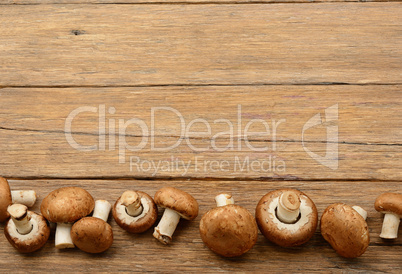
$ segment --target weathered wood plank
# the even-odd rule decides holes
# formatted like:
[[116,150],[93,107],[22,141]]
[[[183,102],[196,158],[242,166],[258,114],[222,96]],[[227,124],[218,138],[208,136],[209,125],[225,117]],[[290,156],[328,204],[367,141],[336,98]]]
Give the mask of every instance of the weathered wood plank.
[[[27,177],[83,178],[108,177],[122,177],[141,178],[146,177],[219,178],[245,178],[254,179],[265,178],[288,179],[350,179],[373,180],[401,180],[401,168],[402,146],[361,145],[351,144],[339,144],[338,148],[339,152],[338,158],[333,159],[338,166],[337,169],[331,169],[310,157],[304,150],[301,142],[277,142],[277,151],[256,152],[245,147],[240,150],[230,150],[223,152],[210,148],[203,152],[196,151],[184,141],[175,148],[167,151],[156,151],[150,147],[149,143],[139,151],[131,151],[125,148],[110,150],[79,151],[71,147],[67,142],[63,133],[26,132],[2,130],[0,137],[1,173],[5,176],[20,178]],[[97,142],[96,136],[79,135],[74,138],[82,145],[92,145]],[[309,149],[322,156],[326,153],[325,144],[313,142],[308,144]],[[169,146],[177,143],[177,138],[158,137],[156,146]],[[191,144],[197,148],[206,148],[210,143],[209,139],[190,139]],[[135,146],[141,143],[143,137],[131,137],[127,136],[124,141],[130,145]],[[216,140],[217,147],[225,147],[229,141],[223,140]],[[261,142],[255,141],[250,141],[250,146],[261,147]]]
[[[5,88],[0,90],[0,152],[1,174],[12,177],[40,176],[63,177],[163,177],[264,178],[335,179],[400,180],[402,119],[397,113],[401,112],[400,86],[270,86],[248,87],[180,87],[114,88]],[[91,107],[95,113],[89,111],[78,114],[72,121],[71,129],[65,127],[70,113],[80,107]],[[314,153],[322,157],[333,151],[339,151],[328,158],[334,166],[324,165],[316,159]],[[333,121],[325,114],[326,108],[338,104],[338,115]],[[310,127],[303,132],[311,118],[319,114],[324,123]],[[122,125],[133,118],[138,119],[144,127]],[[104,121],[99,128],[101,109],[104,105],[106,115]],[[157,110],[152,117],[152,108],[169,107],[168,111]],[[91,151],[78,150],[86,146],[95,146]],[[327,133],[327,129],[336,127],[339,132]],[[204,123],[192,123],[196,119],[204,119]],[[110,107],[114,108],[114,114],[109,113]],[[268,132],[262,122],[268,125]],[[225,118],[225,122],[215,122]],[[136,150],[130,146],[140,146]]]
[[[19,254],[7,243],[5,237],[0,237],[0,256],[7,259],[0,260],[0,272],[10,272],[19,269],[42,271],[61,271],[71,270],[73,266],[75,271],[171,271],[200,271],[204,272],[229,271],[249,271],[264,272],[268,270],[274,272],[290,272],[326,270],[342,271],[381,271],[397,273],[401,271],[400,257],[402,245],[402,237],[390,242],[381,240],[378,236],[381,230],[382,214],[375,211],[373,204],[378,194],[387,191],[401,191],[400,182],[346,182],[342,181],[324,182],[303,182],[285,181],[277,182],[229,181],[225,182],[213,181],[179,181],[85,180],[48,180],[18,181],[10,180],[11,188],[18,189],[30,187],[36,190],[40,196],[34,210],[38,211],[41,200],[52,190],[64,186],[80,186],[85,188],[97,199],[106,199],[113,203],[126,189],[138,189],[153,195],[160,187],[168,185],[177,187],[191,193],[200,203],[200,215],[192,222],[181,221],[176,232],[171,246],[164,246],[152,238],[152,229],[140,235],[132,235],[125,232],[117,226],[112,217],[108,220],[114,231],[114,244],[106,253],[94,256],[76,250],[58,251],[53,248],[54,242],[53,236],[42,250],[27,256]],[[225,191],[233,194],[237,204],[244,206],[254,214],[255,207],[261,197],[269,191],[285,187],[295,187],[307,193],[315,202],[320,215],[328,205],[335,202],[342,202],[353,205],[357,204],[368,211],[368,224],[370,231],[371,244],[364,255],[358,259],[350,260],[339,257],[323,239],[318,230],[310,242],[301,247],[288,249],[278,247],[267,241],[260,233],[256,246],[243,256],[236,259],[225,259],[216,255],[206,248],[200,238],[198,228],[200,218],[208,210],[214,207],[214,196]]]
[[[360,2],[356,0],[289,0],[0,0],[0,4],[11,4],[15,5],[22,4],[26,5],[27,4],[31,5],[38,4],[149,4],[155,3],[158,4],[195,4],[199,3],[212,4],[210,3],[219,4],[230,4],[263,3],[309,3],[332,2]],[[366,0],[363,2],[397,2],[401,0]]]
[[268,84],[340,82],[345,83],[401,83],[402,41],[400,37],[402,5],[398,3],[324,3],[311,5],[201,5],[28,5],[24,6],[4,5],[0,10],[0,86],[63,85],[78,86],[192,84]]
[[[402,85],[380,85],[358,86],[354,85],[302,86],[283,86],[257,86],[157,87],[93,88],[6,88],[0,89],[0,127],[12,130],[28,130],[48,132],[64,132],[68,117],[78,108],[87,107],[94,108],[94,112],[84,110],[73,118],[71,132],[99,135],[99,121],[104,108],[105,134],[111,134],[109,122],[115,122],[115,135],[119,135],[119,119],[126,121],[133,118],[141,119],[147,127],[148,134],[135,126],[128,126],[125,131],[126,135],[172,137],[180,137],[184,128],[189,126],[194,119],[204,119],[211,129],[209,134],[195,134],[199,137],[209,139],[221,132],[230,131],[229,121],[233,128],[233,134],[221,135],[218,139],[243,138],[247,135],[249,139],[274,142],[275,140],[292,141],[302,141],[303,126],[305,129],[305,140],[323,142],[327,140],[325,125],[338,125],[338,142],[345,143],[380,144],[384,145],[401,144],[402,128],[402,116],[397,114],[402,111]],[[326,122],[325,109],[337,105],[337,116],[331,124]],[[305,126],[311,117],[321,114],[324,125],[317,125],[309,129]],[[207,125],[201,122],[196,122],[189,128],[193,132],[207,132]],[[265,129],[262,120],[266,123],[269,129]],[[247,133],[246,126],[252,122],[250,126]],[[217,121],[225,118],[227,122]],[[254,130],[261,134],[253,134]]]

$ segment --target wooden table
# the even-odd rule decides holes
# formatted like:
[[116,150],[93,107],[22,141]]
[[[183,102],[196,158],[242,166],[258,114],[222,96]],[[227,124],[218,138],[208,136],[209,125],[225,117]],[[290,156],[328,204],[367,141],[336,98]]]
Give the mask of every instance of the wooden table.
[[[44,248],[34,254],[20,255],[8,244],[4,236],[0,237],[0,271],[198,271],[208,272],[225,271],[293,272],[310,271],[371,271],[402,272],[402,234],[395,242],[379,239],[383,216],[373,208],[375,198],[384,191],[401,192],[402,122],[401,78],[402,68],[402,7],[399,1],[385,2],[241,0],[237,1],[181,0],[160,1],[150,0],[0,0],[0,175],[8,178],[13,189],[33,188],[40,196],[33,210],[38,212],[41,200],[51,191],[62,186],[82,186],[97,199],[107,199],[112,203],[127,189],[141,190],[153,195],[162,186],[175,186],[190,193],[199,201],[200,213],[195,221],[181,221],[170,246],[163,246],[152,237],[152,230],[136,236],[126,233],[110,218],[115,238],[112,248],[100,255],[90,255],[77,250],[55,250],[53,234]],[[224,192],[232,193],[237,204],[244,206],[253,213],[260,198],[267,192],[284,187],[300,188],[315,201],[320,215],[327,206],[336,202],[359,205],[367,210],[371,244],[363,256],[352,260],[339,257],[317,231],[311,241],[301,247],[285,249],[270,243],[260,234],[254,248],[240,258],[226,259],[211,252],[200,239],[198,227],[201,216],[214,206],[214,195]]]

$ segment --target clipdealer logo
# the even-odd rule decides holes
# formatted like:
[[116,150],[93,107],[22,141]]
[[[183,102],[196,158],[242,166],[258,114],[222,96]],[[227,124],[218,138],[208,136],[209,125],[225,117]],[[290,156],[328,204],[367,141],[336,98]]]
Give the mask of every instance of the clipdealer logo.
[[[219,152],[231,151],[236,152],[243,152],[247,150],[251,152],[272,152],[277,151],[277,134],[279,128],[285,126],[286,119],[251,119],[246,122],[242,121],[242,105],[237,105],[237,118],[234,122],[224,118],[220,118],[210,121],[200,118],[187,121],[179,110],[169,107],[151,107],[149,122],[135,117],[130,119],[114,119],[113,115],[117,112],[115,108],[102,105],[96,106],[85,106],[79,107],[70,112],[65,121],[65,137],[70,146],[79,151],[105,151],[107,146],[108,151],[117,151],[119,164],[125,164],[128,158],[130,162],[130,170],[151,173],[153,177],[159,172],[180,172],[184,176],[192,167],[194,171],[213,172],[219,171],[228,172],[234,171],[245,172],[254,171],[267,172],[271,171],[280,172],[286,172],[286,163],[275,155],[269,155],[264,159],[253,160],[248,156],[234,156],[233,161],[223,160],[203,160],[198,156],[186,161],[173,156],[158,160],[149,160],[127,154],[131,152],[137,152],[145,149],[149,151],[166,152],[172,151],[181,145],[186,145],[194,152],[198,153],[214,151]],[[338,103],[325,110],[325,122],[319,112],[306,122],[301,130],[301,144],[308,155],[320,164],[334,170],[338,169]],[[83,113],[94,113],[98,119],[98,142],[90,145],[83,145],[76,141],[73,135],[72,127],[74,120]],[[174,143],[163,146],[156,141],[157,118],[168,113],[177,116],[179,123],[179,133]],[[305,139],[305,132],[319,125],[326,126],[327,139],[326,154],[321,156],[311,151],[308,147],[309,143]],[[126,131],[130,127],[136,129],[136,136],[141,140],[136,144],[128,144]],[[249,138],[261,136],[271,141],[255,146]],[[209,141],[202,146],[193,143],[193,137],[199,137],[200,135]],[[251,132],[252,126],[257,124],[265,130],[261,132]],[[212,134],[215,125],[226,130]],[[229,142],[224,146],[217,141],[224,137]],[[193,132],[195,126],[202,127],[204,131]]]

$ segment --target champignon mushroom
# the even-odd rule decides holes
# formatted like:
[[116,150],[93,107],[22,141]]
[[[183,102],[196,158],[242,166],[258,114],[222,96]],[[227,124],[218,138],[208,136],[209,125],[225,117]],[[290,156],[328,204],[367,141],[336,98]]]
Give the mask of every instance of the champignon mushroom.
[[10,187],[8,181],[4,178],[0,176],[0,222],[3,222],[9,218],[9,214],[7,211],[8,206],[14,203],[21,204],[31,207],[35,204],[37,196],[35,191],[31,190],[14,191],[10,191]]
[[125,230],[131,233],[141,233],[145,231],[151,227],[155,222],[157,218],[158,212],[157,206],[152,198],[147,194],[141,191],[129,191],[124,192],[121,197],[117,200],[113,208],[113,216],[117,224]]
[[23,253],[28,253],[33,252],[41,248],[47,241],[49,237],[50,233],[50,229],[44,217],[28,210],[26,206],[21,204],[14,204],[8,207],[8,213],[10,214],[11,218],[7,223],[4,229],[5,236],[12,246],[20,252]]
[[380,237],[384,239],[396,239],[398,236],[398,231],[401,215],[402,217],[402,194],[392,193],[383,193],[376,199],[375,204],[375,209],[380,212],[385,214],[384,217],[382,229]]
[[251,249],[256,244],[258,233],[258,228],[255,219],[249,211],[239,205],[235,205],[232,196],[228,194],[219,194],[215,199],[217,207],[208,211],[202,218],[200,222],[200,234],[203,241],[210,249],[220,255],[227,257],[233,257],[242,255]]
[[108,201],[102,200],[97,200],[95,203],[95,207],[94,212],[92,217],[85,217],[76,222],[72,227],[71,232],[71,237],[74,244],[77,247],[81,250],[88,253],[100,253],[105,251],[110,248],[113,242],[113,232],[111,226],[107,222],[108,217],[111,209],[111,205]]
[[284,247],[291,247],[298,246],[305,243],[310,240],[315,233],[318,221],[318,215],[316,207],[314,203],[307,195],[300,191],[295,189],[282,189],[270,192],[263,196],[260,200],[256,208],[256,219],[259,229],[266,238],[272,242]]
[[90,214],[94,208],[94,198],[85,190],[78,187],[65,187],[53,191],[42,201],[41,208],[42,215],[50,222],[57,223],[55,238],[55,245],[57,249],[70,248],[75,248],[70,235],[72,223]]
[[181,217],[188,220],[194,220],[198,215],[198,204],[196,200],[189,194],[181,190],[171,187],[164,187],[157,191],[154,198],[155,203],[161,207],[165,208],[163,215],[158,225],[155,229],[153,235],[154,237],[164,244],[168,244],[171,242],[173,234]]
[[348,258],[353,258],[361,256],[366,250],[370,243],[368,227],[364,217],[358,212],[363,212],[363,215],[367,216],[364,210],[357,206],[358,211],[350,206],[341,203],[337,203],[329,206],[324,212],[321,218],[321,233],[324,238],[333,248],[339,255]]

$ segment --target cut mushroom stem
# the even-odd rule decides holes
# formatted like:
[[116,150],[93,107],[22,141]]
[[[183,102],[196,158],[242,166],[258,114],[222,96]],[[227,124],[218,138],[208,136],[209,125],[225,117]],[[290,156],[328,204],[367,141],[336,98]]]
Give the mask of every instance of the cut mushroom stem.
[[25,205],[29,207],[31,207],[35,204],[37,197],[36,192],[32,190],[22,190],[20,191],[11,191],[12,201],[12,203],[16,204],[20,204]]
[[167,244],[171,242],[172,238],[172,236],[178,224],[180,219],[180,215],[175,211],[171,209],[167,208],[166,208],[160,221],[157,227],[156,227],[153,236],[163,243]]
[[128,190],[130,191],[125,191],[121,197],[121,201],[122,203],[126,208],[126,210],[127,214],[133,217],[139,216],[142,212],[143,208],[141,204],[141,200],[139,196],[135,191],[132,191]]
[[22,235],[25,235],[31,232],[33,227],[30,221],[30,219],[28,215],[28,210],[27,206],[20,204],[15,204],[10,206],[9,206],[7,210],[10,215],[12,220],[14,223],[18,233]]
[[300,212],[300,200],[299,196],[295,193],[291,191],[284,191],[279,198],[279,201],[277,209],[277,217],[278,217],[280,221],[290,224],[296,222],[299,216]]
[[93,214],[93,217],[95,217],[107,222],[109,214],[111,209],[111,205],[108,201],[104,200],[99,200],[95,201],[95,206]]
[[363,218],[365,221],[367,218],[367,211],[362,208],[359,206],[352,206],[352,208],[360,214]]
[[220,194],[216,196],[215,199],[218,208],[219,207],[224,206],[232,204],[234,204],[234,200],[232,196],[233,195],[227,194]]
[[381,238],[386,239],[396,239],[398,235],[398,231],[400,220],[400,219],[399,215],[392,213],[386,213],[384,216],[383,224],[382,229],[380,236]]
[[58,249],[73,248],[75,247],[72,240],[70,232],[71,232],[72,224],[70,223],[58,223],[56,228],[55,239],[55,247]]

